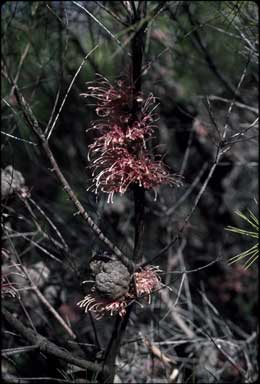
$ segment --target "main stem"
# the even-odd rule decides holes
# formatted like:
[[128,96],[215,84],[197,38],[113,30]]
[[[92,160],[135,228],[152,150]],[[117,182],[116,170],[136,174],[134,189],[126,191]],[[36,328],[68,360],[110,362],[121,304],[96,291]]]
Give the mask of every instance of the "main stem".
[[134,264],[139,263],[141,262],[142,252],[143,254],[144,232],[144,219],[145,197],[145,193],[144,188],[140,187],[136,184],[133,189],[134,196],[135,212],[134,224],[135,226],[135,240],[134,245],[133,260]]
[[[132,73],[133,95],[133,116],[137,116],[139,111],[139,107],[136,101],[136,97],[141,90],[142,80],[141,76],[142,70],[142,66],[143,56],[145,41],[145,32],[146,24],[143,24],[140,28],[139,25],[137,31],[132,41]],[[135,238],[134,243],[133,262],[136,263],[139,261],[142,256],[143,248],[144,226],[144,215],[145,195],[144,188],[137,185],[134,185],[133,189],[135,206]],[[141,16],[145,17],[145,1],[140,4],[139,12],[133,20],[133,25],[141,21]]]
[[[132,74],[133,96],[133,106],[132,113],[134,118],[138,115],[139,107],[135,96],[137,96],[141,89],[141,74],[145,37],[145,31],[146,25],[143,24],[140,28],[137,24],[145,15],[144,10],[146,6],[145,1],[139,2],[138,12],[133,16],[131,21],[132,25],[137,25],[137,30],[132,40]],[[127,326],[133,306],[132,303],[127,309],[127,313],[122,320],[118,314],[114,327],[111,338],[105,353],[104,364],[109,367],[109,375],[102,375],[101,380],[105,383],[112,383],[114,379],[116,365],[115,364],[116,357],[120,348],[120,343]],[[136,185],[133,188],[135,207],[135,235],[133,257],[133,263],[137,262],[141,257],[143,250],[144,222],[144,208],[145,194],[143,188]]]

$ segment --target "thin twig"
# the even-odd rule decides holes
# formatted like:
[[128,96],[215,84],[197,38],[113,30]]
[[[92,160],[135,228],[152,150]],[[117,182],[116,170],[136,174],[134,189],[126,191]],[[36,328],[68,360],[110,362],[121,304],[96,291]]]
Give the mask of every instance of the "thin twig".
[[77,213],[84,219],[92,230],[100,240],[102,242],[119,258],[126,267],[132,270],[133,268],[133,263],[122,252],[119,248],[115,245],[105,236],[101,230],[94,222],[80,202],[75,193],[70,186],[68,182],[61,171],[58,165],[40,126],[31,109],[31,108],[23,96],[19,89],[17,85],[15,85],[11,77],[9,75],[8,77],[10,83],[16,86],[15,87],[14,95],[15,94],[19,105],[23,112],[25,120],[28,125],[34,132],[40,141],[43,149],[49,160],[52,165],[52,169],[55,173],[59,181],[62,185],[65,191],[77,209]]
[[95,1],[95,2],[99,7],[103,9],[109,14],[117,21],[123,25],[126,26],[128,26],[128,24],[126,23],[117,16],[116,14],[106,7],[101,3],[99,1]]
[[200,271],[209,267],[213,265],[217,262],[220,261],[220,257],[217,258],[201,267],[195,268],[196,269],[186,270],[187,269],[181,270],[176,270],[171,272],[167,272],[167,274],[181,274],[186,273],[184,274],[194,273]]
[[108,33],[110,37],[111,37],[116,41],[119,46],[123,46],[122,45],[120,41],[106,26],[102,23],[89,11],[79,3],[75,1],[72,1],[73,5],[74,4],[85,11],[98,25]]
[[164,213],[165,216],[165,214],[168,216],[172,215],[175,210],[181,205],[192,192],[197,185],[200,181],[206,170],[208,166],[208,164],[206,161],[201,168],[198,174],[188,189],[173,206],[168,209],[167,212]]
[[56,319],[70,336],[74,339],[76,339],[76,335],[75,334],[72,330],[66,323],[56,310],[51,305],[48,301],[40,291],[36,285],[34,284],[30,278],[29,274],[27,272],[27,276],[30,280],[31,285],[33,290],[39,299],[48,309],[53,315]]
[[37,345],[40,352],[46,353],[63,360],[69,363],[88,370],[99,372],[101,369],[100,365],[85,360],[80,358],[75,357],[68,351],[63,348],[62,349],[50,341],[46,338],[28,328],[24,326],[20,320],[14,317],[6,308],[2,308],[2,313],[4,318],[12,327],[16,332],[28,341],[33,344]]
[[221,343],[216,342],[206,331],[203,331],[213,343],[217,349],[230,363],[243,377],[245,380],[247,377],[247,373],[241,366],[237,364],[231,356],[224,350],[220,344]]
[[12,135],[8,133],[1,131],[1,135],[2,134],[8,137],[9,137],[18,141],[24,142],[24,143],[36,146],[39,144],[30,141],[28,140],[23,139]]
[[38,345],[34,345],[30,346],[26,346],[13,348],[2,349],[1,353],[3,357],[8,356],[12,356],[18,354],[24,353],[25,352],[29,352],[38,348]]
[[[246,109],[257,114],[259,113],[259,109],[242,103],[235,101],[234,100],[234,105],[239,108],[244,109]],[[210,95],[206,97],[210,100],[217,100],[221,101],[225,103],[229,103],[233,101],[232,100],[221,97],[214,95]]]
[[243,71],[238,84],[235,91],[234,96],[231,102],[230,103],[226,117],[226,121],[224,126],[222,138],[223,138],[224,141],[226,138],[228,126],[229,117],[231,113],[236,101],[236,97],[238,94],[238,92],[246,75],[247,69],[250,63],[251,58],[249,55],[248,60]]
[[31,384],[31,383],[35,384],[35,382],[43,383],[46,382],[47,384],[51,383],[55,383],[76,384],[94,384],[98,382],[92,381],[85,380],[87,379],[68,380],[68,378],[64,379],[60,379],[53,377],[17,377],[10,374],[3,374],[2,377],[4,383],[11,384]]
[[69,248],[67,244],[62,236],[60,232],[49,217],[48,217],[38,204],[31,198],[29,198],[29,201],[33,204],[46,220],[54,230],[61,241],[65,250],[68,250]]
[[[17,84],[20,74],[22,66],[27,55],[28,54],[31,43],[29,42],[28,42],[22,55],[21,56],[20,62],[19,62],[17,71],[16,75],[14,79],[14,83]],[[11,89],[10,95],[9,97],[10,99],[13,95],[14,89],[14,85]]]
[[[192,35],[192,37],[193,35],[195,40],[192,40],[193,44],[194,42],[196,46],[198,46],[203,55],[205,60],[208,65],[209,68],[219,81],[224,85],[226,89],[230,91],[238,101],[243,103],[243,98],[239,95],[236,94],[236,90],[234,89],[233,85],[229,83],[229,82],[222,74],[219,70],[208,49],[202,39],[197,27],[199,27],[199,25],[193,20],[193,16],[190,10],[190,4],[186,3],[184,3],[183,7],[187,14],[190,22],[193,28]],[[169,12],[171,12],[169,8]]]
[[189,221],[197,207],[201,198],[205,191],[208,185],[208,184],[212,177],[216,168],[220,161],[221,157],[225,152],[228,148],[220,149],[222,144],[222,142],[220,142],[219,146],[217,149],[216,157],[209,171],[208,175],[201,188],[197,195],[191,210],[189,214],[185,217],[184,223],[179,231],[172,241],[165,246],[157,255],[153,257],[149,260],[142,264],[141,267],[151,264],[158,258],[162,256],[170,247],[174,245],[176,241],[180,238],[186,227]]
[[78,69],[75,74],[68,88],[64,98],[62,102],[58,112],[52,125],[49,132],[47,137],[47,141],[49,140],[55,126],[61,112],[65,103],[69,93],[80,71],[83,66],[88,58],[99,46],[100,45],[96,45],[84,58]]
[[45,137],[47,133],[48,133],[51,122],[52,123],[54,115],[58,102],[60,94],[60,89],[58,89],[55,99],[51,114],[49,119],[48,123],[44,132]]
[[179,175],[182,176],[183,176],[184,172],[188,162],[188,159],[189,157],[192,144],[192,142],[194,135],[194,128],[193,126],[191,130],[190,131],[187,146],[184,154],[183,159],[180,170]]
[[221,140],[221,135],[220,130],[216,121],[214,117],[214,116],[211,106],[210,100],[208,96],[206,96],[206,105],[207,109],[211,122],[215,128],[218,135],[219,140]]
[[178,312],[178,307],[171,302],[168,291],[164,290],[160,290],[159,293],[160,297],[162,300],[167,306],[170,312],[170,314],[172,318],[188,338],[191,339],[195,337],[195,335],[191,328],[190,328],[182,318]]

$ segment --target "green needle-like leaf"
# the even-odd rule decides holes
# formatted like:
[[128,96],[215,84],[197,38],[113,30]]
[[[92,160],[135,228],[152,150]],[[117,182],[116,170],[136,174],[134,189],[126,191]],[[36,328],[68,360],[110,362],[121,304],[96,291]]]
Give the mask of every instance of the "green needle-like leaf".
[[[249,224],[253,229],[252,231],[246,229],[230,226],[227,227],[226,230],[243,236],[248,236],[255,239],[259,239],[259,221],[257,217],[248,209],[249,215],[248,217],[240,211],[235,212],[238,216]],[[232,264],[236,262],[240,261],[245,258],[247,259],[244,265],[245,268],[247,269],[256,261],[259,256],[258,242],[247,250],[242,252],[241,253],[230,258],[229,264]]]

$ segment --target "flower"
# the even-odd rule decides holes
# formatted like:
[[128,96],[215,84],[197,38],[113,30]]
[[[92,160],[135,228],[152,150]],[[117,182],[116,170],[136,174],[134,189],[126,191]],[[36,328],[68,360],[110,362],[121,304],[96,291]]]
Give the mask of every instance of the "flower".
[[98,86],[88,86],[88,91],[90,92],[81,94],[82,96],[89,97],[95,99],[97,103],[96,112],[99,117],[107,117],[112,118],[115,122],[115,117],[118,122],[127,122],[129,117],[129,113],[131,109],[133,104],[133,100],[131,96],[133,95],[133,87],[127,84],[127,82],[123,80],[118,81],[113,85],[104,77],[100,76],[101,80],[99,80]]
[[161,160],[157,161],[152,160],[146,145],[147,141],[152,135],[156,127],[157,116],[154,111],[157,107],[154,96],[151,93],[146,99],[142,93],[134,94],[133,87],[124,80],[119,80],[113,85],[105,78],[102,77],[98,85],[88,87],[89,92],[83,95],[87,97],[93,97],[96,101],[96,109],[97,115],[103,119],[92,123],[91,128],[97,131],[98,135],[94,142],[89,147],[88,157],[92,164],[92,173],[94,184],[90,186],[89,190],[92,189],[97,193],[101,191],[108,194],[108,202],[113,202],[114,193],[124,194],[131,185],[136,184],[146,189],[153,189],[156,197],[156,188],[162,184],[180,185],[179,181],[169,173],[166,167]]
[[154,290],[160,288],[160,280],[158,276],[158,272],[160,272],[159,268],[156,266],[151,266],[147,268],[145,268],[145,269],[135,273],[135,281],[136,289],[138,297],[145,295],[148,295],[149,303],[150,305],[151,294]]
[[91,311],[95,314],[96,319],[101,319],[104,315],[109,314],[113,316],[117,314],[122,318],[126,313],[126,309],[129,304],[133,302],[133,300],[139,299],[142,297],[148,297],[148,302],[150,305],[151,299],[151,293],[160,288],[161,286],[160,278],[158,274],[161,270],[156,266],[147,266],[139,271],[134,273],[134,282],[129,285],[129,290],[122,297],[115,299],[109,299],[101,295],[97,291],[96,286],[92,286],[91,293],[85,296],[84,299],[78,302],[77,305],[82,308],[85,308],[85,312]]
[[[7,296],[15,297],[19,297],[19,295],[18,291],[15,286],[17,286],[17,283],[15,283],[13,277],[17,276],[18,275],[19,269],[19,265],[17,264],[11,264],[10,261],[11,260],[10,253],[7,249],[3,248],[2,247],[1,252],[2,269],[1,282],[1,297],[4,298]],[[13,272],[11,268],[15,268],[18,272]]]
[[128,125],[119,124],[115,122],[110,124],[103,122],[98,124],[96,123],[92,124],[92,128],[103,134],[97,138],[94,143],[89,146],[90,152],[91,153],[103,151],[111,147],[114,147],[118,145],[126,147],[132,143],[138,141],[142,141],[144,148],[145,146],[145,140],[153,133],[154,127],[152,118],[148,116],[144,116],[141,120],[135,121],[132,125]]
[[3,298],[8,295],[14,298],[14,297],[18,296],[18,292],[17,291],[13,285],[12,282],[10,282],[7,276],[2,276],[1,279],[1,297]]
[[85,307],[85,312],[91,311],[90,312],[95,312],[96,319],[101,319],[106,313],[111,315],[112,316],[119,313],[120,317],[124,316],[126,312],[127,302],[126,300],[111,300],[98,296],[94,290],[91,294],[85,296],[85,298],[81,301],[76,304],[81,307]]
[[[108,193],[108,202],[113,202],[113,197],[114,193],[124,194],[131,184],[136,184],[146,189],[154,189],[162,184],[178,184],[178,179],[171,175],[162,161],[153,161],[146,152],[141,153],[139,158],[134,154],[129,153],[127,149],[122,147],[115,147],[117,148],[112,148],[103,153],[93,162],[94,189],[96,194],[99,189],[103,192]],[[89,189],[93,187],[92,185]]]

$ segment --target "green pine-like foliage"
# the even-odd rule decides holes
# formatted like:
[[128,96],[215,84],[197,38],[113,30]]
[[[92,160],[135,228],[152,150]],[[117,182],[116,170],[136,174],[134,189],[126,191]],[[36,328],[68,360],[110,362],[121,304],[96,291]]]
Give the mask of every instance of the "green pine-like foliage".
[[258,241],[259,239],[259,219],[248,209],[248,215],[243,214],[241,211],[234,212],[242,219],[249,224],[252,230],[229,226],[225,230],[244,236],[248,236],[252,238],[257,240],[253,246],[237,255],[230,258],[230,265],[241,260],[245,260],[244,267],[247,269],[258,259],[259,255]]

